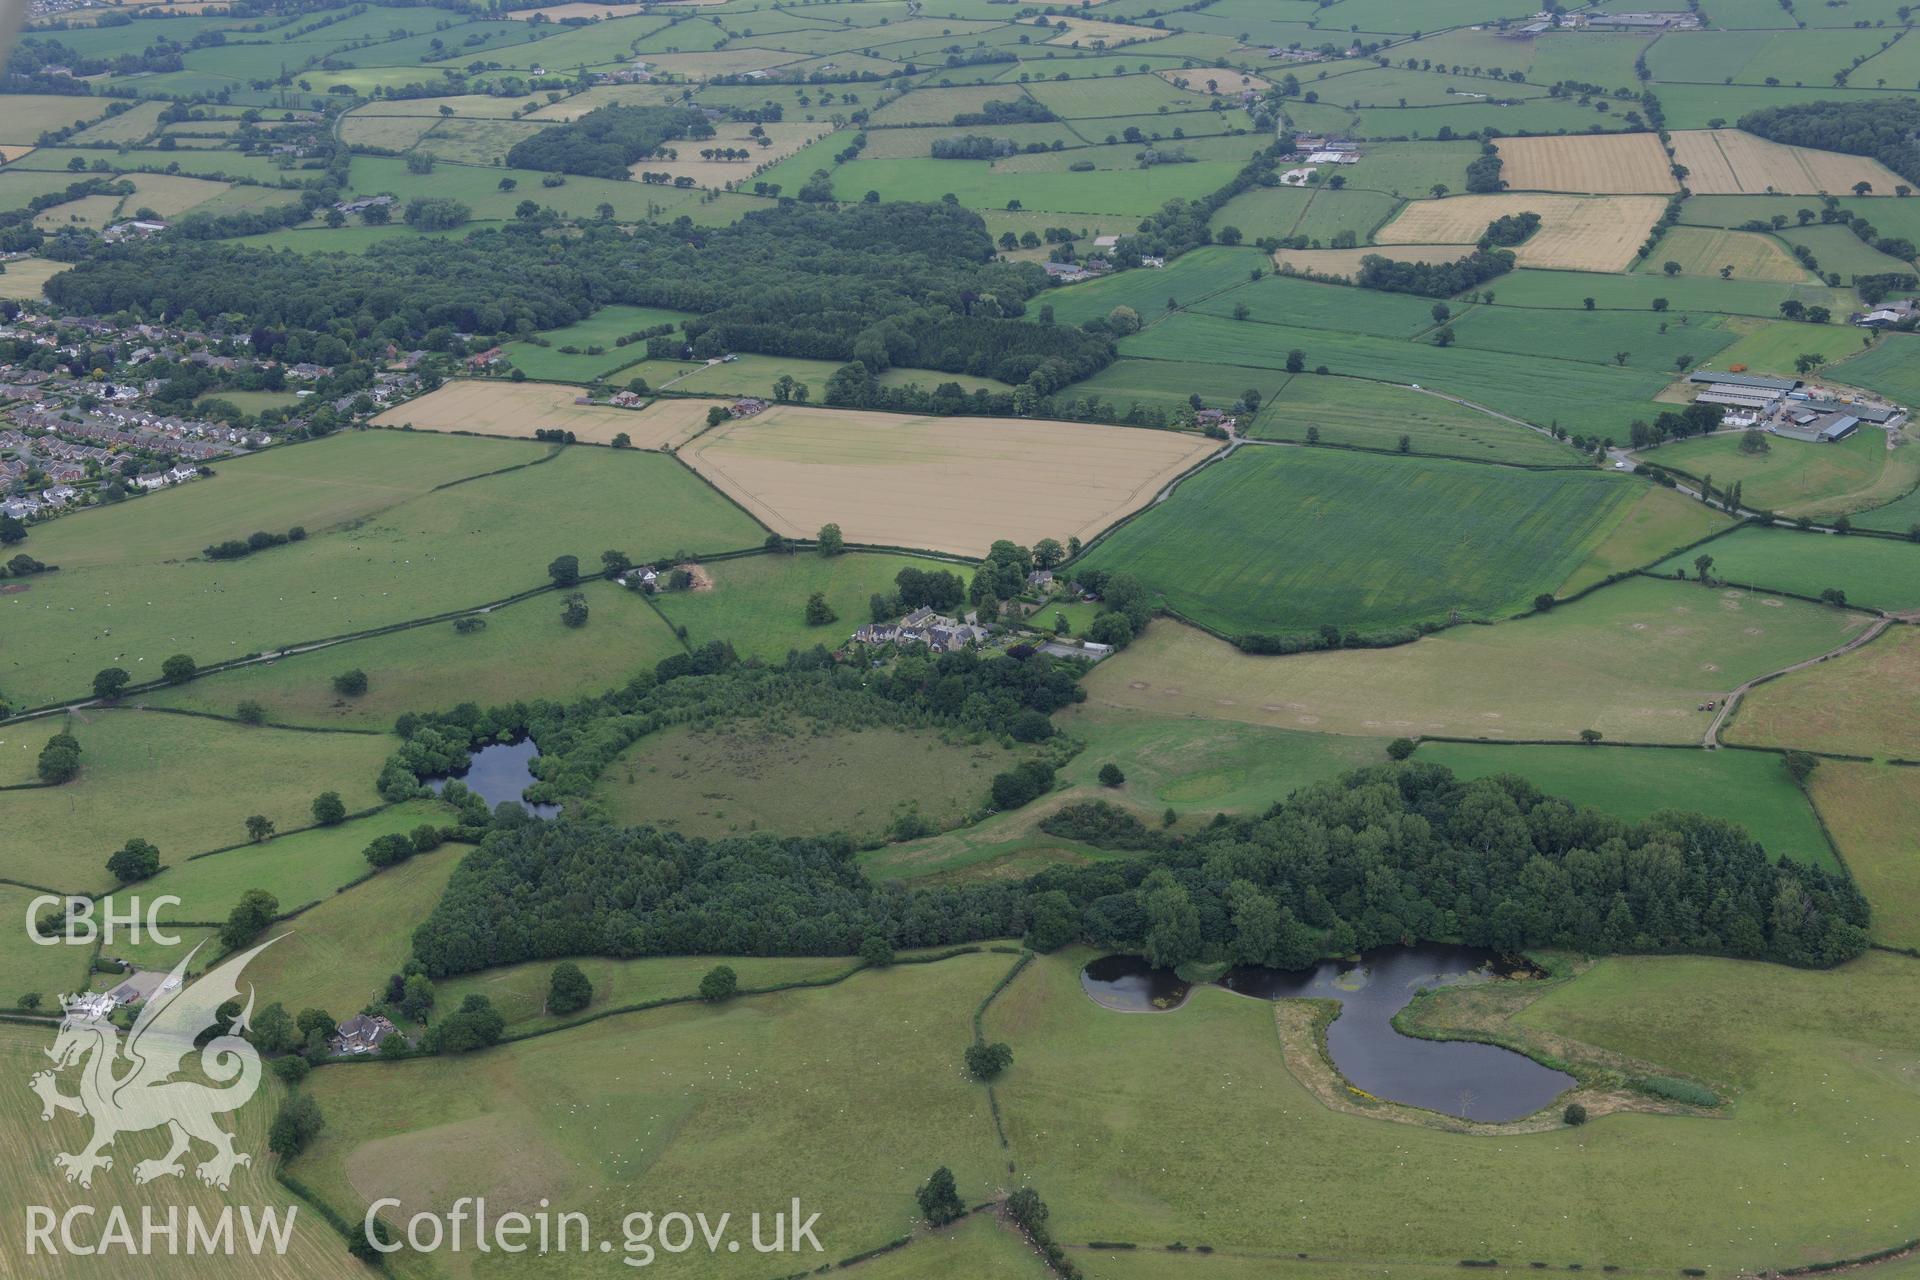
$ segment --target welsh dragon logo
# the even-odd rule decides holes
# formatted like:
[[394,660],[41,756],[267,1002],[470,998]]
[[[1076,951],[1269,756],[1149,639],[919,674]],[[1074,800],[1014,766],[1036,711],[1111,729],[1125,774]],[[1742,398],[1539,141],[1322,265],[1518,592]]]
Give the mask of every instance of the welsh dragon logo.
[[[198,1046],[199,1037],[217,1024],[221,1004],[241,997],[238,977],[251,958],[270,945],[273,940],[228,959],[190,985],[183,980],[196,948],[179,962],[162,988],[147,999],[124,1041],[99,1000],[82,996],[62,997],[63,1019],[54,1045],[46,1051],[56,1067],[36,1073],[29,1083],[43,1102],[43,1120],[63,1111],[92,1119],[92,1139],[78,1151],[54,1156],[67,1180],[87,1189],[96,1171],[112,1169],[110,1149],[118,1135],[166,1127],[172,1144],[163,1157],[138,1162],[134,1178],[141,1184],[186,1172],[181,1158],[192,1154],[195,1141],[213,1148],[213,1156],[200,1160],[195,1171],[202,1182],[225,1190],[237,1166],[251,1164],[252,1156],[235,1150],[233,1136],[217,1125],[215,1116],[238,1109],[253,1097],[261,1081],[261,1060],[255,1047],[243,1038],[253,1006],[250,984],[244,1006],[225,1032]],[[79,1066],[77,1097],[59,1092],[57,1075]],[[183,1062],[196,1052],[203,1080],[184,1077]]]

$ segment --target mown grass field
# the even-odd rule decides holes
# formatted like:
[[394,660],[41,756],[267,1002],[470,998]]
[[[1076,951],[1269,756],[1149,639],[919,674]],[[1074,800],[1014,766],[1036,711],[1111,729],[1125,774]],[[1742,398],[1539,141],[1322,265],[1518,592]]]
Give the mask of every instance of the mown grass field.
[[[233,561],[77,567],[38,579],[27,592],[0,597],[0,623],[17,641],[0,658],[0,687],[26,706],[87,694],[95,671],[117,663],[141,680],[152,679],[167,655],[186,652],[202,665],[489,603],[548,583],[547,566],[556,555],[573,554],[590,568],[604,549],[620,549],[636,560],[758,546],[765,530],[669,457],[634,451],[571,448],[538,465],[444,489],[386,509],[347,528]],[[190,497],[198,484],[139,502],[139,508]],[[138,546],[143,525],[129,518],[121,534]]]
[[990,778],[1019,762],[1014,753],[993,742],[947,741],[937,732],[887,729],[834,730],[783,717],[772,720],[737,720],[711,726],[670,728],[642,739],[616,759],[603,776],[593,796],[620,825],[646,824],[711,838],[765,831],[786,835],[822,835],[841,831],[861,840],[877,838],[902,814],[915,813],[937,830],[954,825],[986,806]]
[[[1883,539],[1852,538],[1779,529],[1747,528],[1714,542],[1707,549],[1715,557],[1711,572],[1716,580],[1753,585],[1817,597],[1828,588],[1843,589],[1850,603],[1896,612],[1920,604],[1920,545]],[[1685,567],[1691,575],[1691,552],[1655,567],[1653,573],[1670,573]]]
[[[589,381],[646,358],[646,344],[641,342],[619,347],[618,340],[631,333],[663,324],[678,325],[687,314],[654,308],[615,305],[602,308],[586,319],[560,329],[546,331],[538,335],[550,345],[542,346],[528,342],[510,343],[503,351],[514,366],[525,371],[529,378],[578,382]],[[578,354],[570,354],[560,349],[569,346],[578,348]],[[587,354],[592,345],[603,348],[600,354]]]
[[1852,873],[1873,909],[1871,932],[1876,942],[1893,947],[1920,947],[1920,849],[1915,848],[1912,817],[1920,803],[1920,768],[1825,760],[1816,771],[1810,783],[1812,795]]
[[1645,567],[1690,544],[1728,527],[1733,522],[1725,513],[1666,488],[1654,486],[1627,509],[1625,513],[1555,593],[1564,597],[1598,583],[1612,574]]
[[1572,360],[1670,375],[1708,360],[1736,341],[1739,335],[1723,317],[1707,312],[1599,311],[1540,311],[1512,306],[1471,306],[1453,324],[1459,346],[1552,359]]
[[[1057,323],[1076,325],[1091,318],[1105,319],[1116,306],[1130,306],[1145,324],[1166,315],[1170,297],[1180,306],[1194,306],[1217,294],[1242,291],[1254,270],[1266,268],[1266,256],[1258,249],[1209,246],[1173,259],[1165,269],[1120,272],[1104,278],[1049,291],[1040,305],[1052,305]],[[1118,223],[1108,232],[1119,233]]]
[[1702,590],[1696,586],[1634,578],[1529,619],[1485,627],[1460,627],[1390,650],[1352,650],[1269,657],[1245,655],[1195,629],[1156,622],[1122,654],[1099,664],[1085,681],[1090,702],[1172,716],[1184,715],[1362,736],[1439,735],[1491,739],[1574,739],[1589,726],[1620,742],[1698,741],[1713,717],[1701,707],[1744,681],[1836,647],[1866,623],[1864,615],[1744,593]]
[[[10,839],[9,878],[62,891],[94,891],[112,887],[105,861],[135,835],[158,846],[164,864],[177,865],[193,854],[246,841],[244,818],[261,813],[286,830],[311,824],[311,802],[320,791],[337,790],[351,813],[378,803],[373,784],[394,741],[377,735],[313,734],[244,726],[196,717],[126,710],[75,713],[63,727],[82,743],[82,773],[63,786],[7,793]],[[63,729],[61,719],[52,717],[0,729],[0,750],[38,752],[48,736]],[[183,760],[192,767],[168,767]]]
[[1853,356],[1829,373],[1833,379],[1868,388],[1910,406],[1920,406],[1920,339],[1909,335],[1889,334],[1881,338],[1872,349]]
[[[1702,252],[1702,265],[1720,259],[1707,277],[1634,274],[1616,276],[1581,272],[1554,272],[1520,269],[1501,277],[1497,291],[1499,305],[1536,309],[1584,309],[1584,300],[1592,296],[1598,309],[1650,310],[1654,298],[1667,298],[1671,309],[1775,318],[1781,301],[1792,298],[1808,305],[1825,305],[1838,314],[1856,305],[1853,292],[1817,285],[1734,277],[1722,280],[1718,276],[1719,265],[1726,265],[1724,254]],[[1655,256],[1654,263],[1663,263],[1667,257]]]
[[1371,449],[1394,450],[1401,435],[1409,436],[1412,450],[1416,453],[1550,465],[1575,465],[1579,458],[1567,446],[1540,433],[1436,396],[1397,386],[1354,379],[1290,375],[1277,394],[1268,397],[1250,432],[1259,438],[1304,442],[1309,427],[1317,429],[1322,443],[1348,444]]
[[1526,778],[1544,792],[1636,822],[1663,808],[1697,812],[1741,824],[1774,860],[1783,857],[1838,872],[1840,867],[1805,797],[1775,754],[1757,752],[1554,746],[1511,746],[1434,742],[1421,745],[1416,760],[1446,766],[1463,779],[1510,773]]
[[[1585,1127],[1511,1138],[1457,1136],[1332,1112],[1304,1090],[1275,1051],[1272,1007],[1205,987],[1175,1013],[1118,1016],[1083,997],[1077,969],[1092,953],[1074,948],[1032,964],[987,1011],[987,1037],[1011,1043],[1017,1062],[996,1087],[1017,1165],[1048,1198],[1051,1228],[1065,1240],[1132,1240],[1147,1249],[1202,1239],[1215,1248],[1456,1264],[1460,1258],[1551,1259],[1556,1266],[1753,1267],[1858,1253],[1905,1239],[1912,1212],[1904,1193],[1905,1125],[1920,1106],[1901,1078],[1913,1061],[1909,960],[1875,955],[1833,974],[1706,959],[1612,959],[1545,993],[1517,1021],[1700,1075],[1740,1095],[1726,1119],[1706,1122],[1645,1114],[1610,1114]],[[1545,1203],[1589,1206],[1588,1213],[1519,1214],[1460,1198],[1464,1178],[1472,1185],[1526,1185]],[[1391,1214],[1329,1169],[1395,1169]],[[1123,1169],[1089,1152],[1127,1152]],[[1217,1177],[1221,1169],[1261,1171],[1258,1177]],[[1101,1072],[1116,1060],[1129,1064],[1126,1073]],[[1863,1162],[1887,1176],[1862,1178]]]
[[[572,629],[561,622],[562,595],[544,594],[487,612],[482,629],[462,634],[451,620],[379,635],[234,670],[139,696],[141,705],[194,709],[232,716],[240,701],[256,701],[267,709],[270,723],[387,729],[401,713],[444,710],[468,701],[488,705],[535,697],[565,698],[608,690],[683,648],[666,622],[640,596],[615,584],[595,580],[580,587],[591,613],[586,627]],[[370,682],[366,693],[346,698],[332,689],[332,677],[350,669],[364,671]]]
[[1840,442],[1818,444],[1770,436],[1766,452],[1743,452],[1741,432],[1727,432],[1668,445],[1647,455],[1649,462],[1715,478],[1716,485],[1742,484],[1742,504],[1752,508],[1820,518],[1858,511],[1911,491],[1920,480],[1920,450],[1888,450],[1883,430],[1862,427]]
[[[362,853],[372,840],[391,833],[408,833],[421,824],[442,825],[453,819],[452,809],[435,801],[421,800],[391,806],[334,826],[293,832],[241,848],[189,860],[177,859],[161,874],[105,901],[107,907],[125,910],[124,898],[152,899],[162,895],[174,895],[180,901],[162,911],[165,921],[215,922],[224,920],[243,894],[252,889],[265,889],[278,899],[281,913],[289,913],[324,900],[372,870]],[[203,954],[197,964],[211,958]]]
[[1920,628],[1896,625],[1865,646],[1820,665],[1756,687],[1744,699],[1724,734],[1732,742],[1869,756],[1920,759],[1920,640]]
[[[916,1213],[912,1192],[937,1165],[950,1165],[967,1199],[980,1200],[1008,1181],[993,1133],[985,1090],[965,1078],[959,1065],[974,1007],[1011,965],[1007,955],[979,954],[858,974],[839,986],[621,1016],[459,1060],[322,1069],[309,1084],[321,1103],[357,1117],[359,1124],[329,1129],[296,1163],[295,1171],[331,1203],[353,1212],[375,1195],[397,1195],[408,1212],[464,1194],[483,1194],[502,1209],[544,1197],[574,1206],[610,1231],[633,1205],[767,1214],[798,1196],[822,1214],[819,1232],[828,1261],[876,1246],[910,1231]],[[764,1276],[768,1259],[743,1251],[740,1255],[692,1253],[673,1259],[686,1275]],[[554,1274],[586,1275],[605,1268],[603,1257],[553,1259]]]
[[[1179,298],[1186,308],[1213,316],[1238,318],[1238,308],[1246,307],[1246,321],[1351,332],[1393,338],[1408,338],[1434,327],[1433,300],[1389,293],[1359,294],[1347,286],[1325,284],[1272,272],[1253,282],[1243,273],[1234,287],[1193,299]],[[1143,311],[1142,318],[1151,321],[1155,316]],[[1355,305],[1363,297],[1366,305]]]
[[1093,376],[1072,385],[1068,393],[1077,398],[1095,396],[1124,410],[1136,405],[1155,407],[1170,415],[1190,403],[1190,395],[1200,395],[1205,406],[1226,409],[1247,389],[1259,390],[1264,401],[1274,398],[1290,377],[1279,369],[1188,361],[1128,358],[1120,358]]
[[1181,614],[1228,633],[1311,631],[1324,624],[1370,630],[1459,615],[1474,618],[1507,614],[1565,579],[1636,491],[1616,478],[1583,472],[1526,473],[1438,459],[1383,458],[1307,448],[1249,448],[1185,481],[1168,501],[1143,513],[1091,550],[1085,562],[1112,572],[1131,572]]
[[[686,628],[688,643],[697,646],[717,639],[731,643],[740,655],[782,661],[789,651],[821,645],[836,650],[856,628],[871,620],[869,597],[894,592],[896,576],[904,569],[951,572],[967,580],[971,571],[965,564],[892,554],[855,552],[832,557],[806,551],[792,556],[762,555],[714,562],[702,568],[712,587],[658,595],[659,610],[673,626]],[[823,594],[838,621],[813,627],[805,621],[806,601],[815,591]]]

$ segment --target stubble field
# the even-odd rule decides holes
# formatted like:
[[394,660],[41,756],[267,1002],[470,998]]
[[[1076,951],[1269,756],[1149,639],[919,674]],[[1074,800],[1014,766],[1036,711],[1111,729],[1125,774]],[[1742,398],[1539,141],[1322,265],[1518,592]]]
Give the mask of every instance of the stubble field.
[[1627,267],[1666,203],[1658,196],[1589,197],[1524,194],[1458,196],[1409,203],[1397,217],[1376,231],[1375,238],[1381,245],[1458,242],[1462,257],[1497,218],[1529,211],[1541,215],[1540,230],[1514,250],[1518,263],[1530,267],[1615,273]]
[[1599,194],[1670,193],[1679,189],[1656,135],[1645,133],[1611,135],[1524,137],[1501,139],[1497,145],[1503,164],[1502,175],[1510,189]]
[[1810,195],[1826,192],[1837,196],[1851,194],[1856,182],[1868,181],[1876,194],[1889,195],[1901,180],[1878,162],[1868,158],[1775,143],[1738,130],[1679,130],[1671,134],[1677,162],[1688,169],[1688,189],[1703,195],[1750,194],[1771,192]]
[[706,413],[713,401],[695,400],[657,401],[640,411],[574,403],[582,388],[569,384],[456,379],[417,399],[398,404],[373,419],[373,425],[387,427],[411,426],[417,430],[468,433],[489,436],[530,438],[537,429],[572,431],[581,442],[610,445],[616,435],[627,433],[636,449],[661,450],[683,443],[704,426]]

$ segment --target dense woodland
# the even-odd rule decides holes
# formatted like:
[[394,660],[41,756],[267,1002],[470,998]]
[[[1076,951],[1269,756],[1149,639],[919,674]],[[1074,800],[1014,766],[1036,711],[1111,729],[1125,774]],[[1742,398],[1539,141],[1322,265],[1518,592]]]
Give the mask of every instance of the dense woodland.
[[630,165],[655,154],[667,141],[712,137],[715,131],[703,113],[693,107],[609,106],[587,112],[575,120],[548,127],[515,144],[505,156],[508,167],[552,171],[626,181]]
[[694,312],[686,334],[696,358],[736,351],[864,363],[873,374],[899,364],[1023,383],[1034,377],[1046,391],[1094,373],[1113,359],[1107,338],[1066,327],[1048,328],[1023,320],[1027,300],[1047,286],[1043,270],[1031,263],[1000,263],[978,214],[942,204],[858,204],[835,210],[800,205],[756,212],[725,228],[696,228],[686,219],[624,230],[589,225],[570,241],[547,237],[538,218],[454,240],[385,240],[358,256],[263,251],[229,243],[164,238],[103,248],[48,285],[54,303],[80,313],[239,314],[258,324],[338,333],[349,340],[376,337],[410,345],[443,346],[452,333],[521,334],[567,325],[612,302]]

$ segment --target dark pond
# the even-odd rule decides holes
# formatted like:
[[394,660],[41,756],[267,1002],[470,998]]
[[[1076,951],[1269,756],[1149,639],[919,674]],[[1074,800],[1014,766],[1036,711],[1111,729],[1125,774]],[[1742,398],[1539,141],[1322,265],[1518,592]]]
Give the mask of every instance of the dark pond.
[[[1336,1067],[1352,1085],[1378,1097],[1479,1121],[1510,1121],[1538,1111],[1575,1082],[1572,1077],[1498,1046],[1456,1041],[1429,1041],[1401,1035],[1391,1021],[1420,991],[1451,984],[1492,980],[1498,957],[1479,949],[1435,944],[1381,949],[1354,962],[1325,962],[1310,970],[1289,971],[1249,968],[1231,970],[1219,984],[1239,994],[1266,999],[1329,998],[1341,1001],[1341,1012],[1327,1030],[1328,1051]],[[1155,970],[1139,957],[1109,956],[1090,963],[1082,973],[1082,986],[1098,1003],[1124,1011],[1169,1009],[1184,1001],[1191,986],[1169,970]]]
[[[491,744],[472,753],[467,771],[459,778],[465,785],[484,799],[490,809],[505,801],[517,802],[536,818],[549,819],[559,816],[560,806],[549,804],[531,804],[522,799],[523,791],[536,780],[529,768],[530,761],[540,754],[531,738],[508,744]],[[436,794],[442,792],[449,778],[427,779],[427,785]]]

